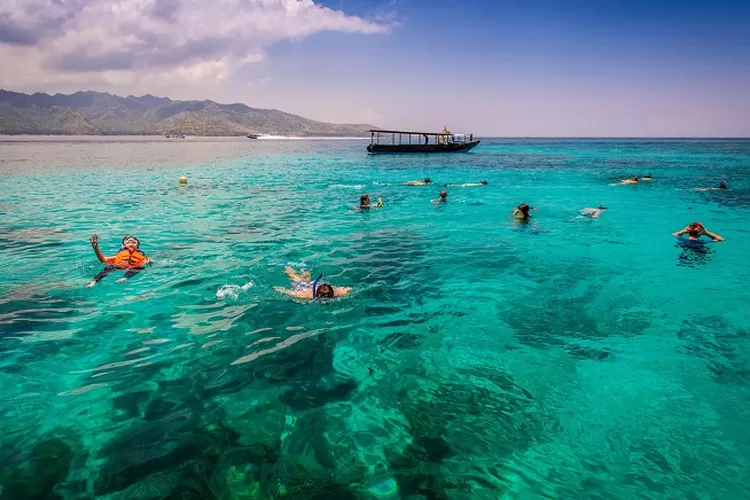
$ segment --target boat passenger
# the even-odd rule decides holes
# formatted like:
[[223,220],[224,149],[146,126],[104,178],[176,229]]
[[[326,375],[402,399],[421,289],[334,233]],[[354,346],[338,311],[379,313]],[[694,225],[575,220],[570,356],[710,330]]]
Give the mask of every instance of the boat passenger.
[[537,210],[533,207],[528,206],[530,205],[524,203],[515,208],[510,216],[518,220],[523,221],[528,221],[531,219],[530,210]]
[[426,178],[422,181],[409,181],[405,183],[405,185],[412,186],[425,186],[431,183],[432,182],[430,178]]
[[117,270],[125,270],[125,275],[116,282],[121,283],[134,276],[144,269],[144,266],[152,261],[140,249],[140,241],[134,236],[125,236],[122,240],[122,245],[116,255],[111,257],[104,256],[99,249],[97,234],[92,234],[90,241],[93,249],[99,261],[106,264],[105,268],[91,280],[87,287],[92,287],[102,279],[111,273]]
[[682,235],[687,234],[689,240],[699,240],[701,236],[706,236],[715,241],[724,241],[724,238],[719,235],[715,233],[712,233],[705,229],[701,222],[693,222],[680,231],[673,233],[673,236],[677,237],[681,237]]
[[351,287],[335,287],[328,283],[321,283],[322,273],[316,280],[311,280],[311,275],[309,271],[304,271],[298,272],[289,266],[287,266],[284,271],[292,282],[291,289],[286,289],[282,287],[275,287],[274,289],[279,292],[295,298],[304,299],[332,298],[345,296],[351,291]]

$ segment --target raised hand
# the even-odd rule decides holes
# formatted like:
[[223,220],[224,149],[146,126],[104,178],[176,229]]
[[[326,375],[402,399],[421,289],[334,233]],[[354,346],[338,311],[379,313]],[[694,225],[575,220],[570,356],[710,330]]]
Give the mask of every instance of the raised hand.
[[98,234],[95,233],[91,235],[90,242],[93,248],[98,248]]

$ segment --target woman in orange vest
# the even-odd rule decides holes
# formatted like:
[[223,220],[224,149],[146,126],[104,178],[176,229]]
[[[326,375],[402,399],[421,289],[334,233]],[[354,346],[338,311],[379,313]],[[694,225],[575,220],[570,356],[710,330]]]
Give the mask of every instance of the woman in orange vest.
[[122,246],[115,256],[111,257],[105,257],[99,249],[98,242],[98,235],[93,233],[90,242],[99,261],[106,264],[105,268],[98,275],[93,278],[87,287],[92,287],[99,281],[114,271],[119,270],[126,270],[125,275],[116,283],[122,283],[144,269],[144,265],[152,261],[139,248],[140,244],[139,240],[133,236],[125,236],[122,241]]

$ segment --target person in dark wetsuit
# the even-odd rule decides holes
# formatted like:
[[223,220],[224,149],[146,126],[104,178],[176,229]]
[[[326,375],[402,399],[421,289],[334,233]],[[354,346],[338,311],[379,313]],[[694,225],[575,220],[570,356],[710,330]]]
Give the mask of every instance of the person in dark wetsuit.
[[111,257],[104,256],[99,249],[98,242],[98,235],[93,233],[90,242],[99,261],[106,264],[105,268],[90,281],[87,287],[93,287],[102,279],[111,273],[117,270],[126,270],[125,275],[116,283],[122,283],[142,271],[145,265],[152,262],[139,248],[140,244],[138,238],[131,236],[125,236],[122,240],[122,246],[115,256]]

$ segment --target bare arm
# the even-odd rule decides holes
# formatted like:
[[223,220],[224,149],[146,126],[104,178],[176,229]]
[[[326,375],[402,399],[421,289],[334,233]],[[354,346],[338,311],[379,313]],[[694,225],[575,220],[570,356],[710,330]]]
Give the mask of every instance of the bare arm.
[[353,289],[350,287],[334,287],[334,297],[345,296]]
[[714,241],[725,241],[725,239],[719,235],[715,233],[710,232],[706,230],[702,233],[710,238]]
[[688,233],[688,227],[684,228],[684,229],[677,232],[673,233],[673,236],[678,237],[682,236],[684,234]]
[[98,236],[95,232],[91,237],[90,242],[95,253],[99,261],[103,263],[107,262],[107,259],[101,252],[98,245]]

